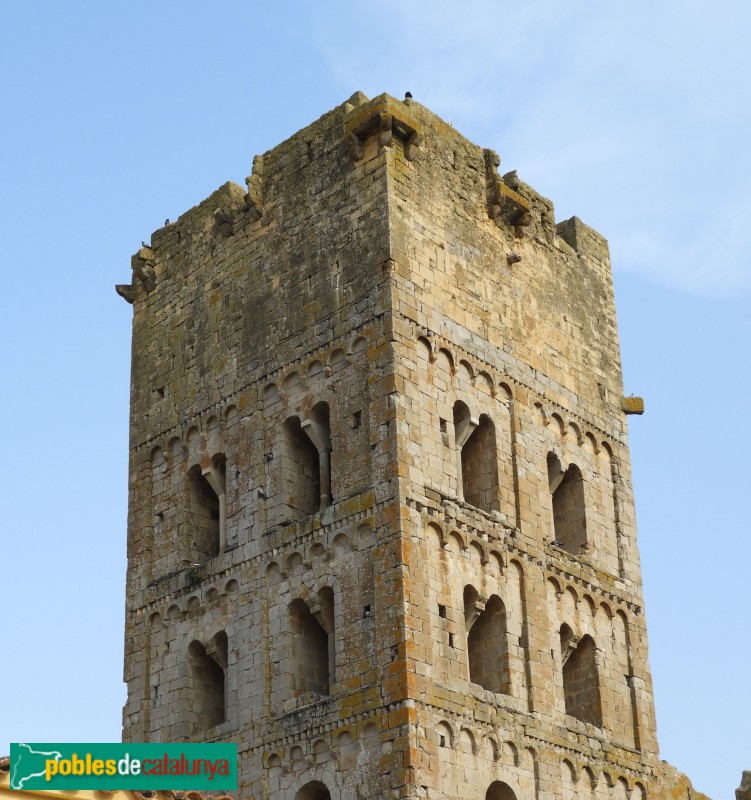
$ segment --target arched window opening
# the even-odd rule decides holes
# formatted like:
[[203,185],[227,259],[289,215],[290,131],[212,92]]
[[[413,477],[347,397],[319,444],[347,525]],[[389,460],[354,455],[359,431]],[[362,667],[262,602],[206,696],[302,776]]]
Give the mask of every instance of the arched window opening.
[[303,786],[295,795],[295,800],[331,800],[331,796],[329,791],[325,784],[319,781],[311,781]]
[[298,417],[290,417],[284,424],[284,453],[283,466],[287,500],[288,505],[302,517],[315,513],[319,510],[321,499],[318,450],[303,430]]
[[550,453],[547,458],[549,483],[552,499],[553,520],[555,544],[573,554],[578,555],[584,551],[587,545],[586,522],[583,478],[580,469],[573,463],[564,471],[556,454]]
[[194,552],[197,558],[210,559],[216,557],[224,548],[226,536],[225,531],[225,490],[226,460],[222,454],[213,459],[210,467],[203,469],[198,463],[190,468],[187,475],[189,498],[190,532]]
[[192,681],[192,701],[191,706],[195,714],[196,730],[206,730],[226,721],[225,671],[227,666],[228,645],[226,632],[219,632],[210,642],[208,648],[195,639],[188,647],[188,659]]
[[289,606],[291,627],[294,638],[295,696],[311,693],[326,696],[330,694],[331,685],[334,681],[334,614],[333,591],[328,587],[323,588],[310,608],[301,598],[294,601]]
[[516,796],[512,789],[504,782],[496,781],[491,784],[486,793],[486,800],[516,800]]
[[470,681],[489,691],[510,694],[510,679],[505,608],[500,598],[496,595],[491,596],[486,603],[482,603],[473,587],[467,586],[464,593],[465,603],[465,622],[467,633],[468,662]]
[[493,423],[487,415],[481,415],[478,424],[470,434],[461,450],[462,488],[465,502],[487,512],[499,510],[498,469],[495,430]]
[[596,660],[596,646],[591,636],[585,635],[578,642],[568,626],[564,624],[561,628],[561,645],[563,672],[563,680],[566,714],[599,727],[603,726],[598,672]]

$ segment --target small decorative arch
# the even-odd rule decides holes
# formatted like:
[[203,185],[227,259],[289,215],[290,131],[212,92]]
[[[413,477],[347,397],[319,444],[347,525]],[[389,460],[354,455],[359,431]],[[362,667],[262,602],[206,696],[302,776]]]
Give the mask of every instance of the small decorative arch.
[[447,721],[440,721],[435,727],[437,744],[441,748],[448,748],[453,749],[455,744],[455,738],[453,730]]
[[461,359],[456,369],[456,375],[459,386],[465,385],[469,387],[469,386],[473,385],[474,379],[474,371],[471,364],[467,360]]
[[262,396],[264,404],[269,406],[275,404],[280,401],[280,394],[277,385],[274,383],[270,383],[263,389]]
[[313,359],[308,365],[306,370],[308,377],[312,378],[322,373],[324,369],[323,363],[318,359]]
[[288,374],[283,380],[282,386],[285,392],[291,392],[302,386],[302,380],[298,372],[294,371]]
[[595,437],[590,431],[585,434],[585,441],[586,445],[594,454],[598,454],[600,451],[597,441]]
[[557,412],[553,412],[550,416],[550,423],[553,424],[557,434],[561,436],[565,436],[566,431],[566,427],[562,418]]
[[453,549],[455,546],[458,552],[463,552],[467,548],[466,542],[462,534],[455,530],[452,530],[446,538],[446,549]]
[[329,746],[325,740],[321,739],[315,741],[312,748],[312,752],[315,759],[316,764],[324,763],[329,760],[331,753]]
[[582,600],[587,609],[589,613],[590,618],[594,619],[597,609],[597,605],[593,599],[590,595],[585,593],[582,598]]
[[332,371],[337,371],[346,365],[346,358],[344,350],[341,348],[335,348],[331,353],[328,360],[328,364]]
[[178,436],[174,436],[168,441],[167,448],[167,453],[170,458],[176,458],[182,455],[183,451],[182,441]]
[[285,570],[289,575],[300,574],[304,571],[304,562],[301,553],[295,551],[289,555],[285,563]]
[[589,766],[584,766],[582,772],[587,781],[587,786],[591,792],[595,790],[598,781],[597,777],[593,771]]
[[335,553],[339,556],[344,555],[350,552],[354,549],[348,536],[344,533],[340,533],[332,540],[332,546]]
[[375,544],[375,536],[372,524],[368,522],[363,522],[357,529],[357,547],[367,547]]
[[266,762],[266,767],[270,769],[280,766],[282,759],[278,753],[272,753],[267,756]]
[[468,549],[471,557],[479,562],[479,564],[484,565],[488,563],[488,557],[484,546],[480,542],[473,539],[469,544]]
[[311,546],[308,552],[308,557],[309,561],[312,560],[323,559],[326,555],[326,550],[323,544],[319,542],[314,542]]
[[505,741],[502,745],[502,755],[508,756],[512,765],[518,767],[520,764],[520,754],[518,746],[513,741]]
[[631,800],[647,800],[647,792],[645,786],[640,782],[636,782],[633,789],[631,796]]
[[561,765],[562,773],[565,769],[566,773],[566,777],[570,780],[571,783],[576,783],[578,780],[578,775],[577,770],[575,766],[571,761],[567,759],[562,759]]
[[444,369],[452,377],[454,373],[454,359],[450,352],[444,348],[439,348],[435,357],[435,364],[438,369]]
[[488,553],[488,563],[492,569],[497,571],[499,575],[503,575],[505,567],[504,558],[505,558],[503,553],[492,548]]
[[422,358],[429,363],[432,361],[433,352],[432,347],[428,339],[425,337],[419,336],[416,343],[417,347],[418,358]]
[[280,582],[283,578],[281,568],[277,562],[271,562],[266,568],[265,575],[269,585],[274,585]]
[[477,745],[475,737],[472,731],[466,727],[461,727],[459,734],[459,739],[463,746],[466,742],[466,748],[469,753],[476,755],[477,753]]
[[493,397],[495,395],[495,389],[494,382],[490,374],[484,371],[480,371],[476,376],[475,385],[477,388]]
[[230,428],[239,421],[240,413],[238,407],[234,404],[229,404],[224,410],[222,416],[225,422],[225,427]]

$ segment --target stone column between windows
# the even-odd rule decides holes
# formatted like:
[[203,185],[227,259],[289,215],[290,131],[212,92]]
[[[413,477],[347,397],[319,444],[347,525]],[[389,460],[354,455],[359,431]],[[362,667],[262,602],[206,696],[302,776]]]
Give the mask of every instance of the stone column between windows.
[[328,507],[331,503],[331,487],[330,458],[331,444],[329,430],[324,426],[312,419],[308,419],[301,422],[301,427],[318,451],[319,459],[320,487],[320,510]]
[[202,474],[218,497],[219,505],[219,553],[225,552],[226,546],[226,485],[224,475],[214,467],[211,466],[202,470]]
[[472,434],[479,424],[479,420],[473,417],[469,416],[455,423],[456,458],[457,480],[457,497],[459,501],[464,501],[462,463],[462,449]]

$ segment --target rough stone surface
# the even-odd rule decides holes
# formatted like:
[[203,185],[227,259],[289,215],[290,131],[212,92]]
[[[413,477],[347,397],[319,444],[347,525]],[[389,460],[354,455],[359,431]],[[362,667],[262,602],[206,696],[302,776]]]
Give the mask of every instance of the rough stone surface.
[[576,217],[556,225],[552,203],[510,173],[500,177],[497,154],[480,149],[419,104],[359,94],[256,160],[246,190],[230,183],[159,232],[133,257],[133,282],[117,290],[133,307],[130,466],[124,740],[231,740],[240,743],[241,797],[301,798],[593,798],[702,797],[658,755],[630,471],[619,349],[607,242]]
[[751,771],[744,771],[742,775],[741,785],[736,791],[736,800],[751,800]]

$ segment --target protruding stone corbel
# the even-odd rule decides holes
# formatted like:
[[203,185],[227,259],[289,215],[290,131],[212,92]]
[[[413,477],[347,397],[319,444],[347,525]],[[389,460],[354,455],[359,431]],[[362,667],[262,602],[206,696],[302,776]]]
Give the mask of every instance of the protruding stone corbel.
[[392,141],[393,133],[393,119],[392,115],[386,112],[382,112],[379,116],[379,144],[381,147],[390,146]]
[[416,159],[418,151],[422,143],[423,139],[422,133],[414,132],[405,140],[405,157],[407,160],[412,161]]
[[[487,205],[489,217],[499,225],[509,225],[514,228],[514,233],[517,238],[521,238],[523,234],[523,229],[531,222],[530,203],[510,186],[505,176],[502,180],[498,173],[500,158],[496,152],[490,149],[484,149],[484,153],[486,173],[486,183]],[[511,177],[517,173],[509,173]],[[512,260],[509,264],[517,262]]]
[[642,415],[644,412],[644,401],[642,397],[631,396],[622,398],[621,407],[626,415]]
[[364,157],[365,143],[369,136],[377,134],[379,147],[391,146],[395,137],[403,142],[406,160],[414,160],[423,139],[422,129],[409,111],[407,106],[386,95],[382,95],[350,111],[345,117],[345,140],[354,159],[359,160]]
[[253,165],[251,175],[247,177],[245,181],[248,189],[245,198],[246,209],[251,217],[254,221],[261,218],[264,212],[263,203],[263,156],[258,155],[253,158]]
[[225,237],[229,237],[233,235],[237,232],[237,226],[241,215],[233,213],[230,209],[223,207],[216,210],[214,215],[215,219],[215,225],[218,232]]
[[154,264],[155,259],[154,252],[151,247],[143,246],[131,259],[131,266],[133,278],[131,284],[119,284],[115,286],[116,293],[124,298],[127,302],[132,304],[135,300],[137,296],[137,285],[136,281],[140,281],[147,293],[153,290],[156,282]]
[[136,298],[136,287],[132,284],[119,284],[115,286],[116,293],[125,299],[128,303],[133,304]]
[[147,292],[152,291],[155,287],[154,252],[150,247],[142,247],[132,259],[131,265],[134,276],[141,280]]
[[353,131],[347,131],[345,134],[345,141],[349,149],[353,160],[357,161],[362,159],[364,155],[364,141]]

